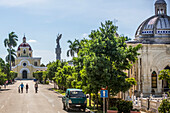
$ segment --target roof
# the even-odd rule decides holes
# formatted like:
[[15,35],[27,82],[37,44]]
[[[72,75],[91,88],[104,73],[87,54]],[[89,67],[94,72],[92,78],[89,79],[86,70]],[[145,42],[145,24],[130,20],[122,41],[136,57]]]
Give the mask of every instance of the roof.
[[16,50],[20,51],[20,48],[23,47],[29,47],[29,50],[32,51],[32,50],[31,46],[27,43],[21,43],[18,47],[18,49]]
[[167,3],[163,0],[158,0],[154,3],[156,4],[155,9],[155,15],[150,17],[141,23],[136,31],[135,38],[136,42],[134,41],[128,43],[138,43],[138,42],[154,44],[170,44],[170,16],[168,16],[166,12],[167,10],[166,5],[163,5]]
[[18,47],[17,51],[20,51],[20,48],[23,47],[28,47],[31,52],[32,50],[31,46],[27,43],[26,42],[26,37],[24,35],[23,39],[23,43],[21,43]]
[[71,89],[67,89],[67,91],[82,91],[82,89],[78,89],[72,88]]
[[167,3],[163,0],[158,0],[154,3],[157,4],[165,4]]

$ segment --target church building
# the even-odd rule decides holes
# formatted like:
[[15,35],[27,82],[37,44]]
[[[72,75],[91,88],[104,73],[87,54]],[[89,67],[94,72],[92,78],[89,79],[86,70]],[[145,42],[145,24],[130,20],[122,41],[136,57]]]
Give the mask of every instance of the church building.
[[17,79],[31,79],[35,78],[33,76],[33,72],[39,71],[43,71],[47,70],[47,67],[40,67],[41,62],[41,58],[39,57],[37,58],[33,57],[33,51],[31,47],[26,41],[26,37],[24,36],[23,38],[23,42],[18,46],[17,53],[17,58],[15,60],[15,66],[12,67],[12,69],[13,71],[18,73]]
[[130,76],[135,78],[137,82],[137,86],[134,86],[133,91],[134,92],[139,95],[139,94],[143,93],[144,96],[147,96],[151,94],[159,96],[161,96],[163,92],[165,92],[169,90],[167,81],[163,81],[158,79],[158,76],[161,70],[166,69],[170,69],[170,16],[167,15],[167,3],[163,0],[156,0],[155,4],[155,14],[144,21],[140,24],[136,32],[134,41],[128,41],[127,44],[130,45],[135,46],[138,44],[142,44],[142,48],[138,51],[140,54],[136,63],[128,73]]

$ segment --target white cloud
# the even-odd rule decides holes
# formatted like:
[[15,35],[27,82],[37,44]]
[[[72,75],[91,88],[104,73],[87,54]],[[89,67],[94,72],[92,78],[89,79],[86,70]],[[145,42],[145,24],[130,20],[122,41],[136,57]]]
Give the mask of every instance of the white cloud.
[[83,38],[87,38],[88,36],[87,32],[86,34],[85,32],[83,35]]
[[38,41],[34,40],[30,40],[32,39],[28,40],[28,43],[36,43]]

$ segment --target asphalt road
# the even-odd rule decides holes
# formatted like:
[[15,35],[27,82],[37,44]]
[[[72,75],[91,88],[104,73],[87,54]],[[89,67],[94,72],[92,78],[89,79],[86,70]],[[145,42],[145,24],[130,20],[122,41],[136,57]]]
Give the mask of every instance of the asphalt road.
[[[53,89],[53,85],[43,85],[39,84],[38,93],[35,93],[34,88],[34,82],[30,80],[23,80],[21,81],[17,81],[15,84],[9,85],[8,85],[5,90],[3,87],[1,91],[0,89],[0,113],[67,113],[64,109],[63,111],[62,99],[62,96],[59,94],[51,90],[52,87]],[[24,92],[22,93],[18,93],[18,87],[21,83],[22,82],[23,82],[24,86],[28,83],[29,87],[28,93],[26,93],[26,89],[24,87]],[[84,112],[75,111],[73,111],[71,112],[68,113],[83,113]]]

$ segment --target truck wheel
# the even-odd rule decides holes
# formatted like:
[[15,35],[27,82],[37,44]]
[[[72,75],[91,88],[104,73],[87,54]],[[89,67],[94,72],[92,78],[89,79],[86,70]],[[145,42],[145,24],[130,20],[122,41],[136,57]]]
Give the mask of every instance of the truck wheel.
[[68,107],[68,105],[66,111],[69,112],[70,110]]
[[86,108],[83,108],[83,112],[85,112]]
[[65,104],[63,102],[63,110],[67,109],[65,108]]

